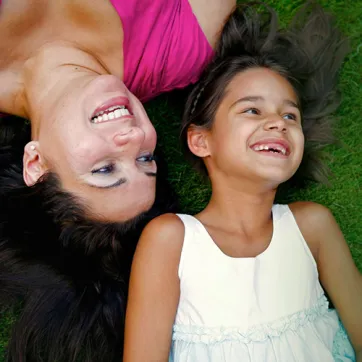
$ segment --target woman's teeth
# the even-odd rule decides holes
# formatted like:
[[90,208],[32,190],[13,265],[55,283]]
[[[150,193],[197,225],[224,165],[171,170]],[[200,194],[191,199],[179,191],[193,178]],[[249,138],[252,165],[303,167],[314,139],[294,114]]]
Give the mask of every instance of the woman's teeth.
[[124,116],[128,116],[132,114],[129,111],[126,106],[114,106],[107,109],[107,110],[96,113],[94,117],[92,117],[91,122],[94,123],[99,123],[104,122],[109,120],[113,120]]

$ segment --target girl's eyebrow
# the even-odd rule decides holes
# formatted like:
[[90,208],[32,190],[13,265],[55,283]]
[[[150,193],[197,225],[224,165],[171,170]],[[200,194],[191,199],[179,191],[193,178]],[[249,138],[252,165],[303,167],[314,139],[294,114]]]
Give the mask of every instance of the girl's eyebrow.
[[[247,102],[265,101],[265,98],[261,96],[247,96],[237,100],[232,104],[230,108],[232,108],[236,105],[240,103]],[[291,106],[298,109],[299,110],[300,108],[297,103],[291,100],[287,99],[285,99],[284,101],[283,99],[283,104]]]
[[263,97],[259,96],[247,96],[242,98],[241,98],[237,100],[233,103],[231,107],[233,107],[237,104],[245,102],[249,102],[264,101],[265,99]]
[[290,106],[298,109],[299,110],[300,110],[300,106],[295,102],[291,100],[287,99],[283,101],[283,103]]

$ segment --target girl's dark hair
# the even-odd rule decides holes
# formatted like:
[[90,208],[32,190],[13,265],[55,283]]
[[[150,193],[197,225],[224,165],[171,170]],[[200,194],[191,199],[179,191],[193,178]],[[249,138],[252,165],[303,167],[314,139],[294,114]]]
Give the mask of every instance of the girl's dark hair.
[[214,59],[204,72],[198,84],[191,93],[186,104],[181,131],[181,142],[186,155],[198,170],[206,176],[207,172],[204,162],[190,151],[187,144],[187,132],[190,126],[211,129],[216,112],[225,94],[226,88],[234,77],[241,72],[251,68],[262,67],[271,69],[286,78],[294,88],[299,99],[302,113],[302,125],[305,138],[305,150],[301,166],[292,181],[303,182],[308,179],[319,181],[325,181],[328,174],[327,169],[321,160],[321,149],[334,142],[330,115],[338,107],[340,100],[336,87],[338,73],[349,48],[347,40],[336,27],[332,16],[324,12],[322,8],[313,2],[309,2],[298,11],[287,29],[280,29],[275,11],[259,1],[239,6],[228,20],[223,30]]
[[163,212],[174,211],[176,206],[174,194],[166,181],[164,164],[159,162],[155,204],[149,211],[126,223],[107,223],[88,220],[81,205],[72,195],[62,190],[55,174],[47,174],[43,180],[31,187],[25,186],[22,175],[22,161],[24,145],[30,140],[30,126],[17,117],[0,117],[0,306],[3,310],[21,300],[20,314],[13,328],[7,351],[7,360],[12,362],[39,361],[71,362],[76,361],[122,361],[124,319],[129,273],[134,250],[141,231],[148,221]]

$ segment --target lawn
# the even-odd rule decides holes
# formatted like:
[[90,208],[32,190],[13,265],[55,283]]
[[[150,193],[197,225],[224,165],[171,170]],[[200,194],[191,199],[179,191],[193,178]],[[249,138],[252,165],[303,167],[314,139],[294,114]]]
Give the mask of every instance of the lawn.
[[[362,0],[320,0],[325,8],[336,14],[339,26],[351,40],[352,51],[343,68],[341,78],[340,89],[343,95],[342,105],[336,115],[338,123],[335,131],[342,145],[328,149],[330,156],[329,165],[332,172],[329,186],[317,185],[311,185],[307,190],[299,190],[286,197],[287,200],[308,200],[321,203],[329,207],[333,212],[344,234],[358,268],[362,272],[362,157],[361,149],[362,137],[361,127],[362,119]],[[209,192],[208,186],[202,183],[197,175],[184,160],[178,142],[179,127],[182,108],[176,98],[181,98],[180,94],[163,96],[145,106],[150,116],[155,123],[159,138],[159,143],[166,155],[169,165],[169,177],[180,198],[182,209],[188,213],[194,213],[202,209],[208,200]],[[268,0],[267,3],[275,7],[278,11],[282,20],[288,20],[298,5],[305,2],[301,0]],[[5,315],[0,315],[0,362],[4,361],[2,357],[13,316]]]

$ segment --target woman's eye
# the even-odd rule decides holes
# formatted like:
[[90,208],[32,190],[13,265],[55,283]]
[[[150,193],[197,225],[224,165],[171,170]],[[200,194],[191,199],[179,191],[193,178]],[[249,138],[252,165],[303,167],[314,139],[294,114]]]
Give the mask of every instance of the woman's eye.
[[144,155],[137,158],[136,160],[140,162],[151,162],[155,160],[154,156],[150,154],[146,155]]
[[112,174],[110,173],[114,172],[115,167],[114,164],[110,164],[105,166],[104,166],[97,169],[92,170],[91,173],[94,174]]
[[252,108],[248,109],[247,109],[242,112],[245,113],[250,114],[254,114],[258,115],[260,113],[258,109]]

